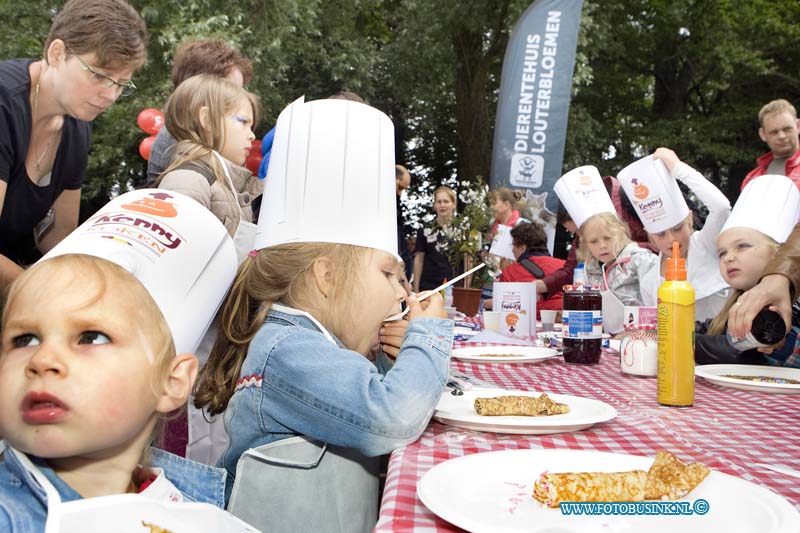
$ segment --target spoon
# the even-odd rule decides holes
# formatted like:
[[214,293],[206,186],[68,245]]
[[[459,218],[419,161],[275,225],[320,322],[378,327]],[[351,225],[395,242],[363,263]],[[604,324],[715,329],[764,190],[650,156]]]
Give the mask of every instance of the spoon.
[[[424,300],[430,296],[450,286],[485,266],[485,262],[469,270],[447,282],[432,290],[427,292],[418,298],[419,301]],[[406,309],[401,312],[391,316],[385,319],[386,322],[400,320],[409,312],[410,308],[406,306]]]

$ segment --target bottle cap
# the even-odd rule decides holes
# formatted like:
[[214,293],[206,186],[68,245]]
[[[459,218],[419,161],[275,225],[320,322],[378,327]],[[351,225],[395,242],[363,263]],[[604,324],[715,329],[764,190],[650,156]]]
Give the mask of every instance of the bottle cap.
[[678,241],[674,241],[672,247],[672,257],[667,259],[665,278],[668,281],[686,280],[687,276],[685,263],[685,259],[680,257],[680,246]]

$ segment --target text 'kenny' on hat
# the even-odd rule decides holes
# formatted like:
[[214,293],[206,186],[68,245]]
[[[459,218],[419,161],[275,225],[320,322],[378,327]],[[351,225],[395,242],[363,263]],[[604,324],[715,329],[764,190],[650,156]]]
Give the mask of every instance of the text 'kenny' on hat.
[[563,175],[555,184],[554,190],[562,204],[578,228],[582,226],[584,222],[594,215],[607,212],[616,214],[616,211],[598,171],[596,167],[588,165],[576,168]]
[[172,333],[177,353],[194,352],[204,335],[236,274],[237,258],[233,242],[225,228],[213,213],[191,198],[175,192],[158,189],[143,189],[124,194],[112,200],[52,249],[41,261],[65,254],[85,254],[108,260],[126,269],[144,286],[164,316]]

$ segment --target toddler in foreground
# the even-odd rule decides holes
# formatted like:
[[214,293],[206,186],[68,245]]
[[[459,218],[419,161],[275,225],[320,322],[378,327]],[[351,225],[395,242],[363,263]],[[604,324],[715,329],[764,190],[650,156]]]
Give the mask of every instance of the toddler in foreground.
[[[240,522],[218,508],[224,505],[225,472],[148,447],[154,439],[162,416],[185,405],[197,374],[197,358],[189,352],[196,345],[234,273],[236,261],[233,244],[222,226],[205,209],[186,197],[166,199],[153,190],[142,190],[119,196],[17,279],[11,288],[3,314],[0,344],[0,433],[7,439],[0,444],[0,531],[115,531],[149,520],[179,532],[174,524],[188,524],[178,508],[183,502],[213,504],[192,508],[190,513],[205,517],[208,527],[194,530],[214,530],[215,520]],[[211,304],[207,310],[182,321],[175,319],[187,310],[166,302],[173,297],[157,287],[161,279],[191,306],[201,299]],[[162,235],[148,230],[158,223],[160,230],[170,225],[173,248],[164,247],[158,258],[142,240]],[[184,281],[172,280],[174,261],[191,260],[194,264],[177,273]],[[152,502],[169,506],[156,511],[148,507]],[[202,278],[208,272],[215,274],[213,284]],[[198,244],[198,232],[206,236],[206,244]],[[121,263],[138,274],[135,278]]]

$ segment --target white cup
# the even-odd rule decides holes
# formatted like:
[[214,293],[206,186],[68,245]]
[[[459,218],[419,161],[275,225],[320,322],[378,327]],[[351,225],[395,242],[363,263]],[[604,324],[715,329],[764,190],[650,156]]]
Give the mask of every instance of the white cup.
[[499,331],[501,322],[500,318],[502,313],[498,311],[484,311],[483,314],[484,329],[486,330]]
[[553,331],[556,318],[558,311],[556,310],[540,310],[541,319],[542,325],[542,331]]

